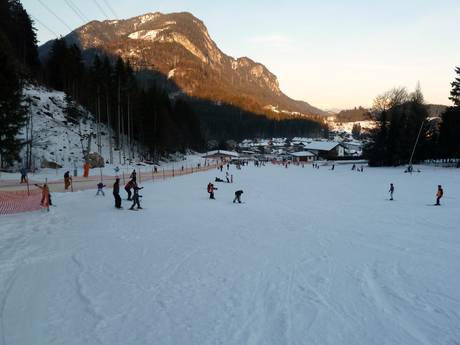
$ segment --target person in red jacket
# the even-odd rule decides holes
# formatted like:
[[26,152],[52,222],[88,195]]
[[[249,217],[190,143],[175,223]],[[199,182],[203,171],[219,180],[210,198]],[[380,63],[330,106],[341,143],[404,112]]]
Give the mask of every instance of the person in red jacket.
[[126,191],[128,195],[128,199],[126,200],[130,201],[132,200],[131,196],[132,194],[131,189],[133,189],[133,188],[136,184],[137,183],[133,180],[130,180],[125,186],[125,191]]
[[211,199],[215,199],[214,194],[214,190],[217,190],[217,188],[215,188],[213,184],[210,182],[207,187],[207,191],[209,194],[209,198]]

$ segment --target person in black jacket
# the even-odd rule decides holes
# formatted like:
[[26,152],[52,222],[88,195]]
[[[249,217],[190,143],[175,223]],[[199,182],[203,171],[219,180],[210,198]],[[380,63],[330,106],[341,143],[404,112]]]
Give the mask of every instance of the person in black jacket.
[[443,196],[444,192],[443,193],[443,189],[441,185],[438,185],[438,189],[436,193],[436,201],[435,205],[438,206],[442,205],[440,204],[440,200]]
[[142,209],[142,207],[140,205],[140,203],[139,198],[140,198],[139,194],[139,190],[143,189],[143,187],[138,187],[137,183],[135,183],[133,187],[133,195],[132,197],[133,203],[130,209],[130,210],[134,210],[134,208],[137,204],[137,209]]
[[241,203],[241,196],[243,193],[243,191],[241,190],[239,190],[235,192],[235,197],[233,201],[234,204],[236,202]]
[[121,198],[119,194],[120,188],[120,179],[118,178],[116,178],[116,180],[113,186],[113,194],[115,201],[115,207],[120,210],[122,202]]

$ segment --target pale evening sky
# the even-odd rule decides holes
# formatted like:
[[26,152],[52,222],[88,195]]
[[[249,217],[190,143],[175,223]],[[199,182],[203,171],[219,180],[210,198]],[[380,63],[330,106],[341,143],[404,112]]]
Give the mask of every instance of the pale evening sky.
[[[321,108],[348,108],[360,105],[369,106],[376,95],[394,86],[406,86],[412,90],[419,80],[426,99],[430,103],[450,104],[448,99],[451,82],[454,78],[454,67],[460,65],[460,47],[458,35],[460,27],[460,0],[388,0],[384,1],[362,0],[325,0],[321,1],[301,0],[269,1],[257,0],[208,1],[202,0],[187,1],[183,0],[154,1],[142,0],[22,0],[24,7],[36,20],[40,44],[59,35],[66,35],[70,28],[81,26],[84,22],[70,8],[74,3],[83,13],[85,18],[98,20],[127,18],[149,12],[171,12],[188,11],[203,20],[215,42],[226,54],[236,57],[247,56],[266,65],[279,79],[281,89],[290,97],[303,100]],[[65,23],[55,18],[45,7],[51,8]]]

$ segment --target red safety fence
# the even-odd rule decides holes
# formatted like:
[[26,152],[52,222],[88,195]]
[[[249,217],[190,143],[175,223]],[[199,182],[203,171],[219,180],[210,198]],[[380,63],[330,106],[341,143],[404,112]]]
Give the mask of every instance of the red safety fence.
[[[21,190],[5,191],[0,190],[0,215],[19,213],[24,212],[35,211],[41,209],[40,200],[41,202],[41,190],[35,188],[31,189],[29,194],[24,185],[8,181],[2,181],[1,186],[10,189],[16,187]],[[137,179],[138,183],[144,183],[148,181],[153,182],[190,174],[206,171],[217,168],[219,164],[215,163],[197,167],[183,167],[168,169],[158,169],[155,171],[153,167],[149,170],[143,169],[137,169]],[[68,192],[85,190],[90,189],[95,189],[98,182],[102,182],[108,186],[115,181],[115,176],[107,176],[95,175],[87,178],[81,177],[73,178],[71,187],[69,187]],[[58,192],[64,192],[63,181],[48,181],[51,193]],[[129,175],[122,172],[119,176],[123,186],[129,179]]]
[[0,215],[12,214],[17,213],[39,210],[41,207],[40,203],[42,194],[40,190],[31,190],[29,194],[27,191],[4,191],[0,192]]

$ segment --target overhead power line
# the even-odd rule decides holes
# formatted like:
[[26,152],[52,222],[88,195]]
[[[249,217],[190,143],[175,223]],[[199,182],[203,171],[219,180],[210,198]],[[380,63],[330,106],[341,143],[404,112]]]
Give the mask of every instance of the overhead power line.
[[64,0],[68,6],[83,22],[85,25],[88,21],[88,20],[83,13],[72,1],[73,0]]
[[117,14],[113,9],[109,2],[106,0],[102,0],[107,7],[110,11],[115,17],[115,18],[119,18]]
[[98,2],[97,0],[93,0],[93,1],[96,5],[106,18],[107,20],[109,17],[105,11],[102,7]]
[[70,30],[68,31],[73,31],[73,29],[63,20],[52,10],[40,0],[37,1],[48,11],[59,21],[66,27]]

